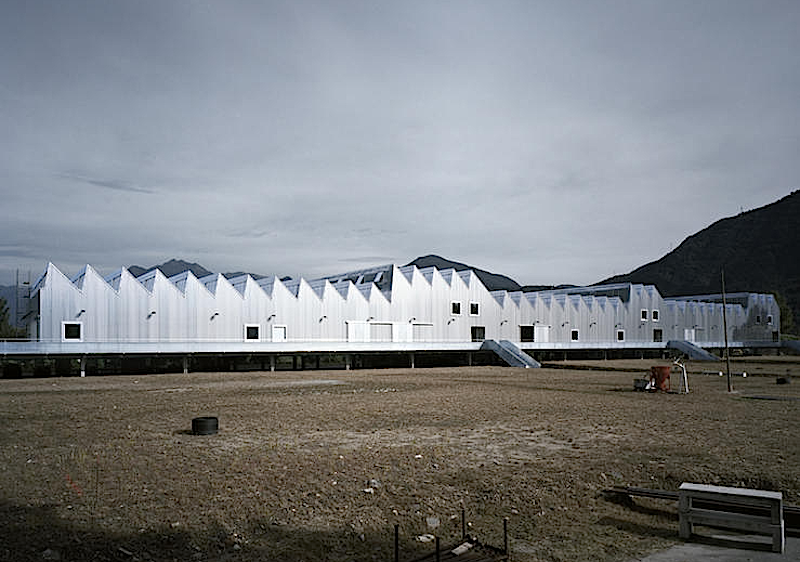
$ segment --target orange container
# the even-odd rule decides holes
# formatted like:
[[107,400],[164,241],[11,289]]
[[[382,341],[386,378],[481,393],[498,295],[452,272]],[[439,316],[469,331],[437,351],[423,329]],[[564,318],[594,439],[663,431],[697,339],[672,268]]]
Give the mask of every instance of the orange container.
[[650,377],[652,384],[654,390],[669,391],[670,389],[670,374],[671,366],[652,366],[651,369],[651,377]]

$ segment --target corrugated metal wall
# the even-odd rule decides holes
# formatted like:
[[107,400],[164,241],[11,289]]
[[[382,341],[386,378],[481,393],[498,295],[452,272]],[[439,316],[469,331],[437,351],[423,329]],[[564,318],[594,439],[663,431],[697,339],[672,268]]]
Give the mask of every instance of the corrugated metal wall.
[[[220,274],[198,279],[189,271],[168,279],[157,269],[135,279],[125,268],[105,279],[88,265],[71,281],[51,263],[34,291],[39,307],[37,321],[40,341],[65,341],[65,325],[78,325],[82,342],[193,341],[268,342],[285,333],[287,341],[415,341],[470,342],[474,329],[483,328],[486,338],[521,341],[523,325],[536,341],[576,343],[605,342],[613,344],[693,339],[697,342],[723,342],[722,302],[716,296],[663,299],[654,286],[631,284],[528,293],[489,292],[473,272],[391,266],[392,284],[381,289],[373,283],[354,284],[351,280],[282,281],[274,278],[255,280],[247,275],[229,280]],[[778,306],[771,294],[738,293],[726,309],[730,341],[772,341],[780,322]]]

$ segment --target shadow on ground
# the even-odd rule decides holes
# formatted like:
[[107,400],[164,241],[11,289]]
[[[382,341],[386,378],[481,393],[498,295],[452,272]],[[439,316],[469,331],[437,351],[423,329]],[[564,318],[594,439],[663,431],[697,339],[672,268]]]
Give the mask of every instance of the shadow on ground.
[[[215,523],[198,532],[192,532],[168,526],[129,534],[109,532],[90,522],[81,523],[64,520],[57,515],[55,505],[23,506],[2,502],[0,506],[0,560],[20,562],[51,560],[70,561],[84,560],[103,561],[174,561],[301,560],[308,562],[331,560],[391,560],[393,556],[393,529],[383,529],[373,533],[357,533],[350,529],[311,530],[259,520],[241,535],[227,531],[221,524]],[[410,557],[419,553],[419,546],[401,539],[400,549]]]

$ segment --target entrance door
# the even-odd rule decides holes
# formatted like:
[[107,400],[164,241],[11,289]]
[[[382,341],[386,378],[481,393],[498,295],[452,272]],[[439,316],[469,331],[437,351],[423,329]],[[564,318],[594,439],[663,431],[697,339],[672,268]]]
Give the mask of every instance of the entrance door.
[[375,342],[392,342],[392,323],[370,323],[370,341]]
[[433,341],[433,325],[425,324],[413,324],[413,332],[412,336],[414,341]]
[[550,326],[542,325],[537,325],[534,327],[535,337],[534,341],[541,343],[548,343],[549,341]]
[[369,325],[367,322],[361,321],[348,321],[346,325],[347,327],[347,341],[352,342],[368,342],[370,334]]
[[653,329],[653,341],[656,342],[662,342],[663,340],[663,333],[662,329]]

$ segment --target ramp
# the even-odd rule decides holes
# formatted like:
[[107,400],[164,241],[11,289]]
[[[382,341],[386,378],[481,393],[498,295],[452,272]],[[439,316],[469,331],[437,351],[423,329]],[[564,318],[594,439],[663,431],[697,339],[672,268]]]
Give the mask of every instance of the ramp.
[[690,342],[682,340],[669,340],[666,345],[667,349],[673,349],[681,352],[687,356],[690,360],[707,361],[720,361],[721,359],[698,346]]
[[800,355],[800,341],[794,340],[782,340],[781,343],[781,348],[792,354]]
[[512,342],[508,340],[503,340],[499,341],[489,339],[483,342],[481,346],[481,350],[488,350],[493,352],[497,355],[510,366],[514,367],[531,368],[539,368],[541,365],[531,357],[520,349]]

